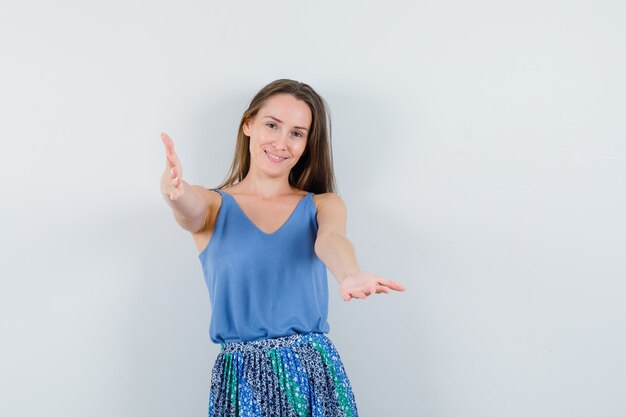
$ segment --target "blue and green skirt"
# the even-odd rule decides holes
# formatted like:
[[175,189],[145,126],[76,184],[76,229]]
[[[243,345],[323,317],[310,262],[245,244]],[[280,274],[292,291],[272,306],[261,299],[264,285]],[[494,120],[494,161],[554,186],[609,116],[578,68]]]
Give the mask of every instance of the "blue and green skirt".
[[213,367],[209,400],[209,417],[270,416],[288,417],[292,416],[331,417],[358,417],[357,408],[351,386],[338,352],[328,337],[322,333],[310,333],[246,342],[224,343]]

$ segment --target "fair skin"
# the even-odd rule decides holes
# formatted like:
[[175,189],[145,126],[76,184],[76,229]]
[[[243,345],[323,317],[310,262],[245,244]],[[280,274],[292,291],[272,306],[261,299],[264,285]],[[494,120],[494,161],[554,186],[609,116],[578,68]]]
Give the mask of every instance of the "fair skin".
[[[233,196],[248,218],[262,231],[269,234],[279,229],[286,221],[300,200],[308,192],[291,187],[288,180],[289,173],[305,150],[312,119],[311,111],[306,103],[288,94],[277,94],[267,99],[255,117],[245,122],[243,126],[244,133],[250,137],[250,170],[242,181],[223,190]],[[363,299],[370,295],[405,290],[402,284],[359,269],[353,245],[346,237],[346,208],[341,198],[332,192],[312,196],[317,209],[318,232],[315,244],[315,253],[328,268],[339,283],[340,296],[346,301],[356,298]],[[182,228],[191,232],[199,251],[203,250],[209,242],[221,202],[220,195],[201,186],[190,185],[182,179],[182,166],[170,137],[163,132],[161,137],[166,153],[166,167],[161,179],[161,192],[167,204],[172,208],[175,219]]]

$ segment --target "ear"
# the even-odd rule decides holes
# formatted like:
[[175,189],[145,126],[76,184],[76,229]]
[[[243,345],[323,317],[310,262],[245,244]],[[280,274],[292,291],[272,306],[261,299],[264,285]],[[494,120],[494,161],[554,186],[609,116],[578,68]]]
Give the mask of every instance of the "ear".
[[253,118],[249,118],[245,120],[242,127],[243,128],[243,132],[246,136],[250,136],[250,132],[252,121],[253,123]]

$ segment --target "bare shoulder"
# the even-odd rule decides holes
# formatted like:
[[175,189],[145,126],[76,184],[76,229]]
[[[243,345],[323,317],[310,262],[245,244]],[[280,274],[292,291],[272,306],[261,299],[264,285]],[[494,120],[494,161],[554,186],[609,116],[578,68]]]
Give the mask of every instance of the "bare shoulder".
[[345,204],[342,198],[336,194],[331,192],[326,192],[328,193],[316,194],[313,195],[313,199],[319,213],[320,209],[325,208],[332,210],[342,209],[345,210]]
[[346,206],[341,197],[334,193],[329,192],[313,196],[317,209],[318,235],[329,232],[336,233],[345,234],[346,222]]

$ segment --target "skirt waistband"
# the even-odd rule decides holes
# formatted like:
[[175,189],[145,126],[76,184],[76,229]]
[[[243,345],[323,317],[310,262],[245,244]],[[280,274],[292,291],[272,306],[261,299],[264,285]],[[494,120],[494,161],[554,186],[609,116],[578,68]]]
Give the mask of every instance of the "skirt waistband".
[[311,342],[325,342],[329,341],[326,335],[323,333],[312,332],[314,333],[302,334],[297,334],[279,337],[240,342],[231,342],[221,343],[221,352],[227,353],[234,352],[257,352],[272,349],[276,349],[285,348]]

